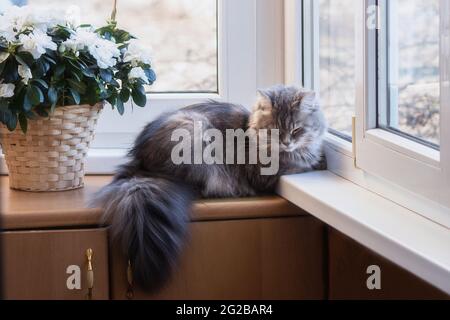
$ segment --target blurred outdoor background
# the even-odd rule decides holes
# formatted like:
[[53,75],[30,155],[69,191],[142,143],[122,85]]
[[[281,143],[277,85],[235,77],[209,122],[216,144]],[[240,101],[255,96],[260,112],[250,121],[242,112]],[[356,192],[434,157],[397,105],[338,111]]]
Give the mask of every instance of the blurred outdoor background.
[[[159,79],[150,89],[151,91],[166,92],[217,92],[218,88],[217,77],[217,47],[216,0],[118,0],[118,10],[117,19],[119,27],[127,30],[140,39],[143,45],[151,49],[153,60],[153,66]],[[66,9],[72,6],[78,7],[81,12],[81,22],[102,26],[110,18],[113,7],[113,0],[0,0],[4,3],[9,1],[18,5],[26,4]]]

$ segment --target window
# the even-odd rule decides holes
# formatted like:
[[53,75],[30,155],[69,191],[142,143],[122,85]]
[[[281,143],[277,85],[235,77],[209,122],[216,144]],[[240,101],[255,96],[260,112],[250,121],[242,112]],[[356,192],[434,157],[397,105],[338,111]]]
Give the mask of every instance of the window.
[[319,93],[322,107],[329,124],[330,132],[351,141],[352,129],[352,118],[355,113],[355,5],[358,0],[303,0],[303,52],[304,86],[312,89]]
[[[142,43],[150,48],[154,57],[154,67],[158,76],[158,81],[149,89],[154,92],[218,92],[217,51],[217,0],[127,0],[118,2],[118,9],[117,20],[119,25],[139,38]],[[47,0],[27,0],[30,5],[51,5],[58,7],[67,8],[74,4],[80,8],[83,23],[91,23],[97,26],[103,25],[110,16],[112,9],[113,1],[99,0],[59,0],[52,3]]]
[[[329,122],[331,135],[327,139],[327,146],[330,146],[329,169],[334,172],[385,196],[434,220],[450,226],[450,216],[443,214],[442,206],[450,209],[450,4],[447,0],[302,0],[302,33],[288,28],[288,35],[300,35],[302,39],[302,58],[303,85],[319,92],[323,108]],[[356,117],[353,148],[344,140],[350,140],[353,112]],[[288,79],[295,79],[286,68]]]
[[379,124],[381,128],[394,131],[436,148],[440,142],[440,62],[439,53],[440,5],[439,0],[392,0],[386,2],[383,8],[386,21],[385,28],[381,34],[380,44],[381,51],[378,59],[386,60],[379,63],[386,68],[382,74],[380,86],[385,96],[380,96],[380,105]]
[[[406,1],[400,0],[376,1],[368,0],[360,3],[357,12],[357,88],[362,90],[357,90],[357,128],[356,157],[358,167],[370,174],[386,179],[415,194],[450,208],[450,125],[450,115],[449,108],[450,88],[449,84],[450,74],[449,64],[450,40],[450,2],[445,0],[424,0]],[[375,13],[371,9],[378,3],[378,28],[367,28],[367,22]],[[428,210],[424,210],[425,215],[429,214]]]
[[319,57],[320,97],[323,109],[328,120],[331,129],[335,132],[350,137],[352,130],[352,120],[355,110],[355,22],[355,0],[319,0]]

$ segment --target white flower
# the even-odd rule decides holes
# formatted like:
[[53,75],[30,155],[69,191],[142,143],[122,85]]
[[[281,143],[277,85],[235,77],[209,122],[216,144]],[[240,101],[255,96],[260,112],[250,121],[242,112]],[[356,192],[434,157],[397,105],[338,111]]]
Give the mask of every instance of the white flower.
[[151,56],[149,50],[143,47],[136,39],[132,39],[129,43],[128,49],[126,50],[123,61],[126,62],[130,62],[132,66],[132,67],[136,67],[141,63],[150,65],[151,63]]
[[0,52],[0,63],[2,63],[8,58],[10,54],[7,52]]
[[15,85],[13,84],[1,84],[0,82],[0,98],[9,98],[14,96]]
[[96,59],[98,66],[102,69],[106,69],[115,66],[117,62],[117,59],[120,55],[120,51],[116,44],[103,38],[92,30],[85,28],[80,28],[69,39],[62,43],[61,48],[70,50],[76,54],[79,51],[86,50]]
[[58,10],[50,10],[46,8],[34,6],[26,6],[22,7],[12,6],[7,8],[1,17],[0,28],[0,37],[4,38],[9,42],[16,41],[16,36],[25,30],[35,30],[37,29],[45,33],[47,30],[52,28],[59,24],[66,25],[67,23],[64,18],[64,14]]
[[73,16],[65,16],[62,10],[49,9],[48,7],[36,6],[25,6],[21,7],[13,6],[9,6],[4,10],[3,14],[0,14],[0,39],[6,40],[7,43],[18,42],[20,34],[32,32],[36,34],[38,30],[45,35],[48,30],[60,25],[68,25],[69,21],[73,21]]
[[32,55],[34,59],[39,59],[46,51],[46,49],[55,50],[57,49],[57,46],[47,34],[43,32],[36,28],[33,32],[27,35],[23,34],[19,35],[19,40],[22,46],[19,50],[22,51],[28,52]]
[[128,76],[129,80],[131,80],[140,79],[144,81],[144,83],[149,84],[148,79],[144,70],[140,67],[136,67],[132,68]]
[[10,24],[9,23],[7,20],[5,20],[3,16],[0,16],[0,38],[2,38],[6,40],[7,42],[11,42],[16,40],[16,36],[17,32],[15,31],[14,30],[14,26]]
[[32,78],[32,74],[31,70],[28,66],[20,64],[18,67],[18,73],[20,77],[22,77],[23,80],[22,80],[24,84],[28,84],[28,81]]

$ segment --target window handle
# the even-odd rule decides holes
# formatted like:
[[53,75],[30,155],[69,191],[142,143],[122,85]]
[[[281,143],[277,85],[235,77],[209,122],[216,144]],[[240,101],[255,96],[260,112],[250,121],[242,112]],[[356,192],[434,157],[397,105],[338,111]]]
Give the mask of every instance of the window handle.
[[353,116],[352,119],[352,147],[353,159],[354,167],[357,168],[358,168],[357,163],[357,145],[356,126],[356,116]]

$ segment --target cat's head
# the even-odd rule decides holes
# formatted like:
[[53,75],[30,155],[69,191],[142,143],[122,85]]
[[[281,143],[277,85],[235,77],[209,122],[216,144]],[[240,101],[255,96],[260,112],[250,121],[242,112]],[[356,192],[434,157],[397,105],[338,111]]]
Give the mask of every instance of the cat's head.
[[315,93],[294,87],[278,85],[265,90],[259,90],[258,99],[254,107],[249,124],[250,128],[257,130],[264,129],[278,129],[280,134],[280,151],[285,152],[293,152],[302,147],[307,147],[312,144],[321,144],[324,135],[327,129],[327,124]]

